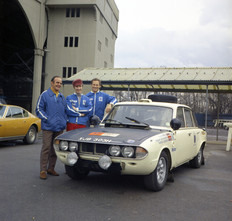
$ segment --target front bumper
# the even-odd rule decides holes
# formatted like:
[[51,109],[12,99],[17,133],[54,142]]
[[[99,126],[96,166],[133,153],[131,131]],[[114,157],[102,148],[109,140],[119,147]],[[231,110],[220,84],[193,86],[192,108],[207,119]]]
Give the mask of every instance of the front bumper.
[[[118,158],[114,157],[110,157],[112,161],[112,163],[108,170],[104,170],[99,167],[98,163],[99,159],[104,155],[77,154],[79,158],[76,164],[77,166],[81,166],[87,168],[91,171],[105,172],[110,173],[117,173],[127,175],[147,175],[154,171],[156,167],[158,160],[158,159],[149,155],[145,158],[144,159],[124,158],[120,157]],[[66,151],[57,151],[56,149],[56,154],[57,156],[64,164],[69,165],[67,159],[67,157],[70,152]]]

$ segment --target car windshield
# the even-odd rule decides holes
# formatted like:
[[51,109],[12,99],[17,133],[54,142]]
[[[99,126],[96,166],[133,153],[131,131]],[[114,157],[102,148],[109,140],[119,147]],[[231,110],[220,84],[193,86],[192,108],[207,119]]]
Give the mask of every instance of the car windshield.
[[113,109],[103,122],[103,123],[128,124],[134,123],[137,124],[143,124],[153,126],[169,127],[170,126],[170,122],[172,118],[172,109],[167,107],[156,106],[148,105],[118,105],[113,108]]

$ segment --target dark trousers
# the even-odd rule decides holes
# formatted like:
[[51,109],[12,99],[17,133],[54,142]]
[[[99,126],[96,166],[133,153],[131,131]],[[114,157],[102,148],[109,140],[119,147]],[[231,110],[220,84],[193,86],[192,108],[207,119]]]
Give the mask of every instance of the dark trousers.
[[47,169],[54,169],[55,167],[56,162],[57,158],[53,145],[53,141],[55,137],[63,133],[63,131],[56,132],[43,130],[42,132],[43,142],[43,143],[40,156],[40,171],[47,171]]

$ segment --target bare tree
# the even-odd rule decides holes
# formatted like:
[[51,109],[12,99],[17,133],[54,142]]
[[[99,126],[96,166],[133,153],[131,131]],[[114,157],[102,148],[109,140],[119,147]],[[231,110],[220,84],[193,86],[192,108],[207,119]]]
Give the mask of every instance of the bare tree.
[[[208,98],[208,113],[216,117],[218,113],[221,114],[232,114],[232,94],[228,93],[227,94],[223,93],[209,93]],[[170,92],[157,92],[157,94],[164,94],[173,95],[177,97],[179,103],[185,104],[189,106],[193,109],[194,112],[199,113],[205,113],[207,104],[207,98],[205,94],[206,93],[192,93]],[[115,91],[114,94],[118,101],[137,101],[143,98],[147,98],[149,94],[153,94],[153,92],[143,91]]]

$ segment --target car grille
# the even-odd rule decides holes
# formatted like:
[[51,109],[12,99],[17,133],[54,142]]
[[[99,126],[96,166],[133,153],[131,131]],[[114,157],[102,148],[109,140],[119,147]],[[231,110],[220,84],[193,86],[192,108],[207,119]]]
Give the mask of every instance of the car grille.
[[109,146],[109,145],[104,144],[100,144],[86,143],[81,143],[80,146],[79,152],[82,153],[100,154],[107,154]]

